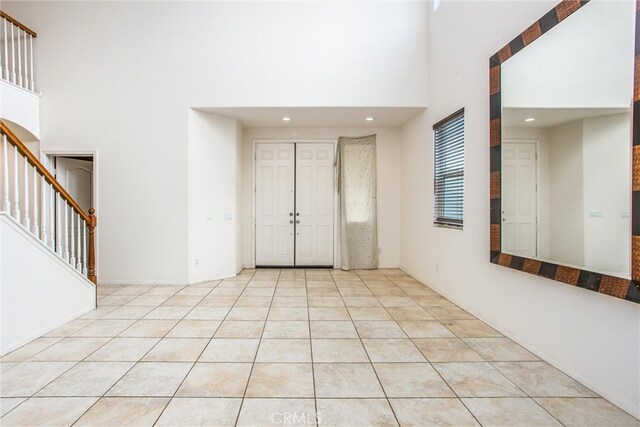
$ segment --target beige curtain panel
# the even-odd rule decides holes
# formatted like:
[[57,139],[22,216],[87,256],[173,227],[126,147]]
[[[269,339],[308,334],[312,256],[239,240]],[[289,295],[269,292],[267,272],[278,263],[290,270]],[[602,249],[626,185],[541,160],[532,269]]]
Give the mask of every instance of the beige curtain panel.
[[361,269],[378,269],[377,218],[376,145],[376,135],[355,138],[351,137],[339,137],[336,160],[337,182],[340,208],[339,212],[340,218],[339,234],[341,266],[342,270]]

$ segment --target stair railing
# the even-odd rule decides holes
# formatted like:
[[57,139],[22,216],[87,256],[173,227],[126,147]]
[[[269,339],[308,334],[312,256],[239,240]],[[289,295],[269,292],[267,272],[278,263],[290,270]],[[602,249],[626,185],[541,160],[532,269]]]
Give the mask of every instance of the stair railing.
[[9,15],[0,10],[0,75],[2,79],[32,92],[35,92],[34,66],[34,38],[37,38],[37,34],[32,30]]
[[95,284],[97,280],[95,265],[95,248],[94,233],[98,222],[93,207],[86,213],[38,159],[1,119],[0,132],[2,136],[2,158],[0,180],[3,189],[0,210],[15,219],[28,232],[57,254],[72,267]]

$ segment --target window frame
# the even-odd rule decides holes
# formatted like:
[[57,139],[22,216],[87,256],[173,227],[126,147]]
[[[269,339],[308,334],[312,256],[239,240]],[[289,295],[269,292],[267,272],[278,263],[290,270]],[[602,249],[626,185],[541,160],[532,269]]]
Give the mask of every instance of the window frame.
[[[465,152],[465,108],[463,107],[433,125],[433,193],[434,197],[433,222],[434,226],[459,230],[463,230],[464,224],[464,176],[465,164],[464,160]],[[461,166],[445,170],[442,173],[438,174],[437,168],[439,156],[443,153],[438,154],[436,132],[446,125],[462,117],[462,139],[461,143],[462,151],[462,155]],[[462,178],[462,187],[459,192],[460,212],[460,218],[445,217],[444,213],[446,210],[444,200],[446,197],[446,190],[438,191],[438,186],[444,184],[446,179]],[[438,215],[439,211],[443,212],[441,216]]]

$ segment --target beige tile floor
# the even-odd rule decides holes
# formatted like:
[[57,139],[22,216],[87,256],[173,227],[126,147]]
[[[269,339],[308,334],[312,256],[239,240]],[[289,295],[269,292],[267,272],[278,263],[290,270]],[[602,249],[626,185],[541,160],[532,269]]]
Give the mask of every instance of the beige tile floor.
[[0,426],[20,425],[135,426],[156,425],[318,425],[333,426],[522,425],[639,426],[640,422],[399,270],[358,271],[247,269],[235,278],[192,286],[99,286],[98,309],[57,329],[0,359]]

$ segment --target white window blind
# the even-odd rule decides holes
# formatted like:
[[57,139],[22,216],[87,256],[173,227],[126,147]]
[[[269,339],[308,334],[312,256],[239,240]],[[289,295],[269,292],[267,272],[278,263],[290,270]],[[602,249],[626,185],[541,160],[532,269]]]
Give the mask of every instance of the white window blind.
[[434,224],[461,229],[463,225],[463,201],[464,179],[464,108],[434,125],[434,187],[435,201]]

